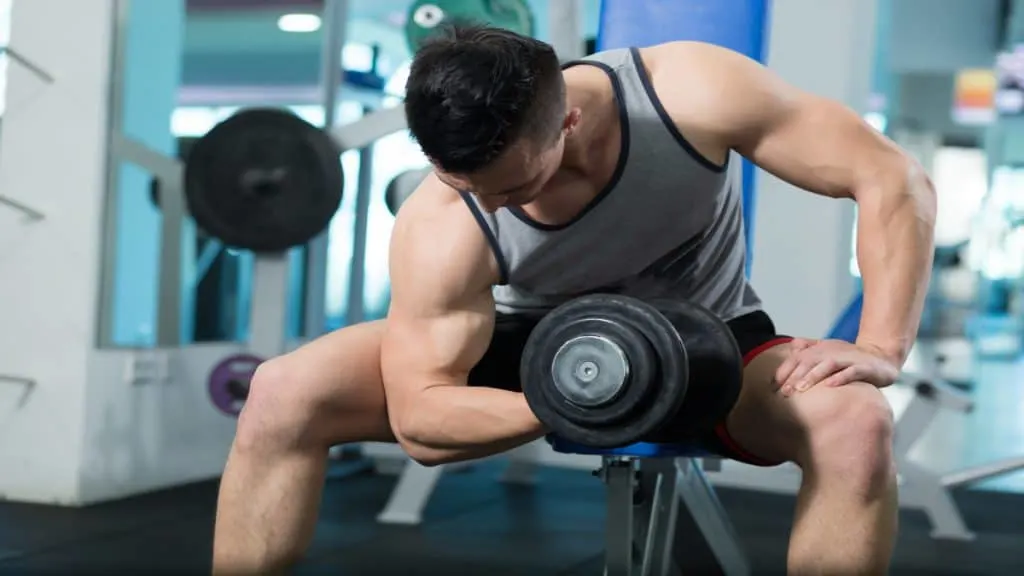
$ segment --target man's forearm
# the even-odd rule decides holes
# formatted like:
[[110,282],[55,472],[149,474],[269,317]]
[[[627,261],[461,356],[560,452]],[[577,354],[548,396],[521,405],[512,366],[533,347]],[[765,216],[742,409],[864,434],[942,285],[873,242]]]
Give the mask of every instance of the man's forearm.
[[857,195],[859,209],[857,251],[864,287],[864,304],[857,343],[876,347],[900,365],[904,361],[916,337],[930,278],[934,249],[934,227],[936,208],[935,192],[930,181],[919,165],[912,163],[909,174],[899,175]]
[[477,459],[503,452],[543,436],[545,429],[530,409],[523,394],[494,388],[459,386],[436,386],[419,393],[410,411],[402,435],[407,447],[425,455],[422,459],[437,462]]

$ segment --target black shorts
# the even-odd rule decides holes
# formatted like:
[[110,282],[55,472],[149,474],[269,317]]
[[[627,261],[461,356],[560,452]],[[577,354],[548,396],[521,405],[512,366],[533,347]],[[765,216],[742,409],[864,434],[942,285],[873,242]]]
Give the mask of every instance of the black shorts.
[[[471,371],[468,379],[471,386],[485,386],[520,392],[519,368],[521,356],[530,333],[539,321],[540,316],[498,314],[490,346],[482,359]],[[746,365],[762,352],[777,345],[787,342],[792,338],[778,334],[770,317],[761,310],[735,318],[727,323],[736,339]],[[730,437],[724,421],[716,426],[713,434],[699,440],[701,447],[712,453],[731,459],[760,466],[773,466],[779,464],[761,459],[744,450]]]

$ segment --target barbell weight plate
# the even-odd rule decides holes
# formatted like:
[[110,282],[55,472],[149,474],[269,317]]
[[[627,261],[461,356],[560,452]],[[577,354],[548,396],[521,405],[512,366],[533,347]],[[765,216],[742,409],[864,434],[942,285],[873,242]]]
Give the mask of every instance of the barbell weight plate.
[[724,421],[738,399],[742,385],[743,373],[743,361],[740,349],[728,324],[708,309],[681,299],[651,299],[650,304],[669,320],[679,334],[687,351],[689,377],[686,397],[676,416],[652,436],[654,441],[680,442],[699,438],[712,431],[717,424]]
[[406,40],[411,51],[416,52],[424,42],[439,31],[442,25],[449,23],[470,23],[485,24],[510,30],[526,36],[533,36],[535,27],[533,15],[526,0],[417,0],[411,4],[407,15],[405,29]]
[[286,110],[259,108],[240,111],[218,124],[194,144],[185,166],[185,194],[189,212],[202,230],[231,247],[261,252],[279,252],[306,243],[326,228],[338,209],[342,198],[343,180],[339,149],[327,133]]
[[248,395],[249,385],[255,370],[264,360],[257,356],[249,354],[236,354],[223,359],[214,366],[208,377],[207,388],[211,401],[218,410],[229,416],[237,416],[240,412]]
[[404,171],[400,173],[391,180],[385,190],[385,203],[391,213],[396,216],[401,206],[412,194],[419,186],[431,171],[431,167],[427,167]]
[[[598,448],[612,448],[636,442],[660,428],[677,413],[686,394],[687,382],[686,350],[670,322],[653,307],[637,299],[618,295],[594,294],[575,299],[554,309],[539,322],[527,340],[520,369],[523,392],[534,413],[553,433],[569,441]],[[604,389],[593,394],[581,391],[594,373],[586,372],[590,370],[613,371],[611,381],[603,381]],[[556,382],[556,378],[569,378],[580,374],[585,376],[570,384]],[[622,375],[625,384],[618,390],[614,379]],[[580,389],[575,398],[565,390],[573,387]],[[622,368],[622,357],[627,368]]]

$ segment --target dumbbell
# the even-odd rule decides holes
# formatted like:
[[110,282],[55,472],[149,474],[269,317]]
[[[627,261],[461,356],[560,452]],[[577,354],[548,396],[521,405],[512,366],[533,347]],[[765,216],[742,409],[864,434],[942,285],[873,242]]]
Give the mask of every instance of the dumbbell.
[[667,297],[647,299],[615,294],[593,294],[574,299],[553,309],[538,323],[527,340],[519,371],[526,400],[539,419],[556,435],[568,441],[597,448],[614,448],[638,442],[677,442],[698,437],[724,419],[737,400],[742,382],[742,356],[728,325],[707,309],[684,300]]

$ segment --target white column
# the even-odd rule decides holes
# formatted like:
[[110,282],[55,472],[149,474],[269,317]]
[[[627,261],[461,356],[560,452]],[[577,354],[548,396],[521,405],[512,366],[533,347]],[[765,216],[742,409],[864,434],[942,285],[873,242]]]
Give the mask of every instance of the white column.
[[[851,201],[839,201],[813,196],[761,171],[756,204],[752,282],[781,332],[799,336],[822,337],[855,291],[849,270],[855,206]],[[804,89],[842,102],[861,112],[865,109],[869,93],[874,50],[876,1],[870,0],[775,0],[773,8],[768,65],[786,80]]]
[[585,55],[585,41],[583,29],[584,23],[584,6],[582,0],[557,0],[550,3],[548,10],[550,43],[555,48],[560,60],[564,62],[581,58]]
[[0,195],[30,210],[26,212],[0,202],[0,494],[4,499],[58,503],[73,502],[77,497],[82,441],[87,364],[96,336],[106,158],[108,89],[114,15],[112,0],[69,1],[65,0],[17,0],[13,3],[10,46],[31,65],[9,61],[5,110],[0,137]]

